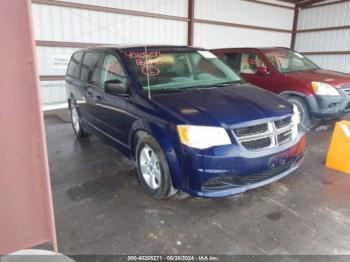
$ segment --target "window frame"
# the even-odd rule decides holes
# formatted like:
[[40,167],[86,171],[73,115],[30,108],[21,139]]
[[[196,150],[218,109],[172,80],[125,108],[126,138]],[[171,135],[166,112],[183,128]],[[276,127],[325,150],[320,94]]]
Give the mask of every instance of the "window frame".
[[[242,52],[238,51],[230,51],[222,53],[221,57],[219,58],[228,65],[230,66],[230,68],[238,74],[242,73],[240,72],[241,62]],[[227,59],[231,54],[239,55],[240,57],[239,62],[239,66],[238,64],[239,68],[238,69],[232,68],[230,64]]]
[[102,55],[102,58],[100,62],[99,69],[99,83],[98,87],[104,90],[104,83],[101,83],[101,75],[103,68],[102,69],[105,60],[108,55],[112,55],[113,56],[117,59],[121,66],[122,71],[123,70],[126,80],[126,85],[127,87],[130,86],[131,81],[124,64],[123,61],[119,55],[113,52],[108,51],[104,51]]
[[265,58],[258,53],[259,52],[249,51],[242,51],[240,52],[241,56],[240,71],[239,70],[240,74],[242,74],[255,76],[260,75],[257,72],[257,71],[254,73],[242,73],[241,71],[242,61],[243,55],[255,55],[266,68],[269,69],[268,65],[264,59],[262,58]]
[[[81,61],[80,72],[79,76],[79,80],[91,86],[97,87],[99,85],[100,81],[100,75],[101,65],[102,57],[104,57],[104,56],[103,52],[96,50],[88,50],[86,51],[85,51]],[[93,53],[98,54],[100,55],[99,59],[97,63],[97,74],[98,72],[97,81],[98,85],[90,83],[89,82],[82,79],[81,78],[81,71],[83,67],[83,62],[85,57],[87,53]]]
[[[262,53],[261,51],[262,55],[273,70],[274,71],[279,74],[286,74],[296,72],[301,72],[306,70],[298,70],[288,71],[284,72],[279,70],[269,59],[267,56],[267,55],[269,52],[273,52],[275,50],[271,50],[263,52]],[[304,58],[306,58],[309,62],[317,68],[314,69],[320,69],[320,67],[316,64],[309,58],[301,54]],[[300,53],[294,50],[286,48],[286,50],[291,52],[294,53],[300,54]]]
[[[82,62],[85,55],[85,54],[84,50],[77,50],[79,51],[75,51],[72,55],[68,64],[67,68],[66,75],[75,79],[80,80],[81,68]],[[71,74],[69,74],[69,66],[71,65],[73,57],[75,57],[73,56],[79,53],[82,53],[82,55],[81,59],[77,65],[79,67],[78,72],[78,76],[75,76]]]
[[[135,70],[132,63],[126,55],[125,56],[126,63],[130,71],[130,74],[134,77],[133,82],[134,80],[136,84],[137,82],[137,87],[140,89],[136,91],[138,92],[139,90],[144,93],[148,92],[147,87],[142,85],[142,84],[138,78],[137,72]],[[159,50],[164,54],[189,53],[198,53],[198,51],[209,51],[210,53],[210,50],[202,49],[149,49],[148,51],[150,52]],[[216,58],[230,71],[239,78],[240,82],[243,78],[239,76],[239,74],[232,69],[225,62],[221,61],[221,59],[218,55]],[[150,84],[151,90],[151,92],[157,92],[161,90],[154,90],[152,84]],[[189,60],[188,59],[190,67],[193,67],[194,64]],[[140,51],[137,49],[130,49],[126,51]],[[223,71],[222,68],[221,71]],[[195,88],[195,86],[192,87]]]

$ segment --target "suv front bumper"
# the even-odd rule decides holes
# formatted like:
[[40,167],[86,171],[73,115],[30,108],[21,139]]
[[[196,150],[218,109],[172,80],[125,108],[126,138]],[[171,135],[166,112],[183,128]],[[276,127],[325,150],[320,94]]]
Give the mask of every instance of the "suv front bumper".
[[322,118],[339,117],[345,114],[350,111],[350,98],[342,89],[337,89],[340,94],[339,96],[305,96],[310,109],[313,118]]
[[237,194],[271,183],[288,175],[297,169],[303,163],[303,152],[306,142],[305,136],[302,131],[297,138],[289,143],[273,149],[254,153],[244,150],[240,146],[234,145],[222,146],[208,153],[201,154],[193,151],[189,148],[185,149],[185,171],[187,178],[187,183],[182,190],[196,196],[207,197],[222,197]]

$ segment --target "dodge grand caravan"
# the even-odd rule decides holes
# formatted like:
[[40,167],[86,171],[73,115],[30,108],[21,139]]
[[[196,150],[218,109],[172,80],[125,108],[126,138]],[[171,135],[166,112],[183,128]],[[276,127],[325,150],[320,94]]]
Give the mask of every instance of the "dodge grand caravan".
[[323,118],[335,118],[343,115],[350,111],[350,76],[345,74],[321,69],[307,58],[301,54],[286,48],[229,48],[213,50],[213,52],[227,63],[247,81],[259,87],[269,90],[286,98],[297,107],[300,112],[303,125],[307,127],[312,119]]
[[140,179],[146,191],[155,198],[159,199],[167,197],[179,190],[198,196],[209,197],[217,197],[235,194],[267,184],[286,176],[298,168],[302,164],[305,139],[303,127],[299,123],[299,112],[286,100],[276,95],[243,82],[236,73],[209,51],[202,49],[176,46],[120,47],[92,48],[76,51],[73,55],[69,64],[66,77],[69,107],[73,128],[78,137],[93,133],[129,157],[135,159]]

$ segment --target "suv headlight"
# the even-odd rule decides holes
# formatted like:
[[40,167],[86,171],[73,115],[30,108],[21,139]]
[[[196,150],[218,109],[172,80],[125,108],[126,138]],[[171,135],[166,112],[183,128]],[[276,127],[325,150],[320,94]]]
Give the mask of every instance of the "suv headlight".
[[339,94],[337,90],[334,87],[329,84],[321,82],[312,82],[312,88],[316,95],[325,96],[325,95],[332,96],[338,96]]
[[180,139],[182,143],[190,147],[201,149],[209,148],[214,146],[227,145],[232,143],[225,129],[220,127],[198,126],[182,125],[177,126]]
[[293,124],[292,131],[292,139],[295,139],[297,135],[298,131],[298,125],[299,125],[301,121],[301,117],[300,112],[297,106],[293,104],[293,114],[292,119],[291,119]]
[[298,125],[301,121],[301,117],[300,112],[298,108],[294,103],[293,106],[293,114],[292,119],[291,119],[294,125]]

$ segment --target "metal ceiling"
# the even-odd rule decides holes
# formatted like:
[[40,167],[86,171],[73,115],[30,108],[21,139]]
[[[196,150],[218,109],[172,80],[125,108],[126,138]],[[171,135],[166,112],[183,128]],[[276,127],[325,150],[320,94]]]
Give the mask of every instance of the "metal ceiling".
[[326,0],[278,0],[282,2],[292,3],[299,7],[303,8],[306,7],[310,6],[317,3],[323,2]]

